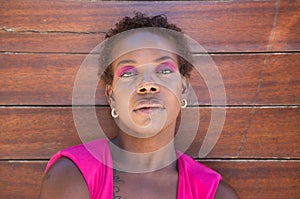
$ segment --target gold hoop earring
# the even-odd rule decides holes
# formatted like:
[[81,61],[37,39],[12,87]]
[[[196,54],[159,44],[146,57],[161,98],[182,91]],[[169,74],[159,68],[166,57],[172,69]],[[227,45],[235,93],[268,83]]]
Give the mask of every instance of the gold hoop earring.
[[111,112],[111,116],[114,118],[118,118],[119,115],[118,114],[115,108],[112,108]]
[[187,100],[186,99],[182,99],[181,103],[180,107],[181,105],[181,108],[186,108],[187,106]]

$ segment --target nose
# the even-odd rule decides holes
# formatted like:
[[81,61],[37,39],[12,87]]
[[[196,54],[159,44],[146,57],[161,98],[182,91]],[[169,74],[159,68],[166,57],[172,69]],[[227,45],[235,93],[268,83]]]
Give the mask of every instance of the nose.
[[161,90],[160,89],[158,85],[154,83],[148,83],[140,85],[136,91],[139,94],[148,94],[153,93],[151,94],[157,93]]

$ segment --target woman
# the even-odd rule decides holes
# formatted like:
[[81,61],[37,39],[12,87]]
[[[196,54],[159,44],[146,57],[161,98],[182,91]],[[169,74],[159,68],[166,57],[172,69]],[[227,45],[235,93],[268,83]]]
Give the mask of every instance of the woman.
[[[238,198],[233,190],[221,180],[221,176],[216,172],[195,161],[186,155],[175,150],[174,141],[176,122],[181,110],[186,107],[189,84],[188,80],[192,66],[182,57],[189,57],[189,51],[182,36],[180,28],[173,24],[168,23],[165,16],[148,17],[141,13],[136,13],[134,17],[124,17],[106,36],[107,42],[104,46],[100,60],[101,66],[109,65],[102,77],[106,86],[106,92],[107,100],[112,110],[111,113],[119,128],[117,135],[112,141],[100,140],[62,150],[53,157],[48,164],[40,195],[40,199],[53,198],[89,198],[93,199],[108,198],[125,198],[129,199],[142,198],[201,198],[205,199],[212,198]],[[95,151],[95,155],[90,153],[91,147]],[[164,29],[172,31],[165,35]]]

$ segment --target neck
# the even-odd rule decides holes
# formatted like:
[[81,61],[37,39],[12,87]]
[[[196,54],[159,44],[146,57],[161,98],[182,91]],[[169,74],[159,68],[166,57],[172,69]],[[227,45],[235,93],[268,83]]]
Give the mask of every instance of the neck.
[[166,168],[172,169],[176,168],[176,161],[177,157],[175,148],[174,143],[174,126],[168,128],[154,136],[150,138],[137,138],[130,136],[125,133],[120,132],[116,138],[110,143],[110,147],[113,159],[115,169],[127,172],[134,173],[139,173],[150,172]]

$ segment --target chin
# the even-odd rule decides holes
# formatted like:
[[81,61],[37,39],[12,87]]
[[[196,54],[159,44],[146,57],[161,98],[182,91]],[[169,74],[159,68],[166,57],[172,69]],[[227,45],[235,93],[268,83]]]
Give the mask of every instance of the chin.
[[130,130],[125,133],[127,133],[132,136],[138,138],[147,139],[145,138],[150,138],[155,136],[159,133],[160,133],[163,128],[164,127],[160,125],[156,125],[152,123],[151,124],[145,125],[137,125],[133,128]]
[[148,120],[139,121],[135,122],[118,122],[117,124],[120,129],[126,134],[136,138],[142,138],[140,139],[150,138],[155,136],[162,131],[162,130],[165,126],[165,123],[157,120],[155,120],[148,118]]
[[158,111],[158,112],[150,114],[138,114],[134,113],[129,116],[125,117],[120,116],[119,120],[118,120],[117,124],[122,131],[127,134],[133,137],[138,138],[142,138],[142,139],[154,137],[165,129],[171,124],[173,119],[176,123],[176,118],[171,118],[169,114],[167,114],[167,111]]

